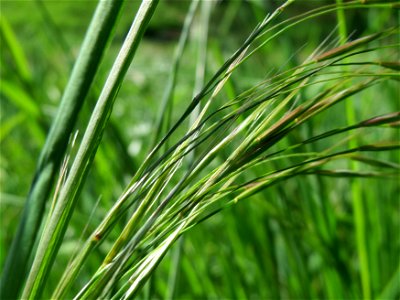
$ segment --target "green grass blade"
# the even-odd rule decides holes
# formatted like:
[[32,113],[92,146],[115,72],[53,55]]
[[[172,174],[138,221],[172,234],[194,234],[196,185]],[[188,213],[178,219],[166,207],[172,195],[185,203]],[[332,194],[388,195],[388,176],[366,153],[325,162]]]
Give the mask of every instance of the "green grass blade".
[[48,198],[55,175],[58,170],[77,117],[98,68],[103,53],[109,40],[120,9],[123,1],[101,1],[89,28],[81,50],[60,104],[58,111],[40,156],[37,168],[23,212],[19,226],[8,255],[1,282],[0,293],[3,298],[16,298],[26,275],[28,259],[31,254],[33,246],[38,234],[46,201]]
[[1,93],[11,102],[18,108],[34,118],[40,119],[42,113],[39,106],[35,102],[35,100],[30,97],[27,93],[12,82],[5,80],[0,80],[1,88]]
[[168,124],[164,124],[168,111],[168,107],[172,105],[172,101],[176,83],[178,71],[179,69],[183,53],[185,49],[189,35],[191,26],[192,25],[199,2],[200,1],[192,1],[186,16],[182,30],[177,47],[176,47],[167,83],[161,102],[160,109],[159,113],[155,122],[155,132],[153,136],[152,146],[154,146],[158,141],[160,137],[163,132],[164,127],[168,128]]
[[[368,256],[366,238],[366,222],[364,216],[364,207],[361,190],[361,183],[357,180],[352,180],[351,185],[351,190],[353,202],[355,227],[360,268],[361,281],[363,293],[363,297],[367,299],[371,299],[371,292],[370,273],[368,261]],[[340,44],[343,45],[346,43],[348,36],[346,19],[344,14],[344,10],[340,7],[342,4],[342,0],[336,0],[336,3],[339,5],[337,12]],[[348,124],[353,124],[356,119],[356,113],[354,105],[351,101],[347,101],[345,105],[346,116]],[[357,171],[357,163],[353,161],[354,162],[350,162],[352,170]],[[349,147],[355,147],[357,144],[355,140],[350,140]]]
[[28,61],[23,50],[14,33],[6,17],[2,14],[0,25],[0,32],[13,58],[13,61],[18,74],[24,82],[31,82],[32,78],[32,74],[29,66]]
[[398,299],[400,296],[400,267],[399,265],[397,269],[395,272],[388,283],[387,284],[382,292],[377,298],[377,299],[384,300],[391,300]]
[[114,102],[125,75],[129,67],[149,21],[159,1],[143,1],[129,32],[112,68],[109,76],[104,86],[92,115],[68,176],[58,198],[53,212],[47,222],[43,232],[28,280],[23,293],[23,298],[33,299],[40,296],[63,237],[79,193],[88,171],[93,161],[97,149],[106,125],[110,116]]

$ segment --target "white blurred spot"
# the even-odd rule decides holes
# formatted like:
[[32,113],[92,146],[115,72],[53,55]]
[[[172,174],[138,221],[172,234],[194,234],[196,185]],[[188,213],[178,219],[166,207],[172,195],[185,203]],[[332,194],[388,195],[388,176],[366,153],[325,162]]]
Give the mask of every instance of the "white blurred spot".
[[141,141],[135,140],[131,142],[128,147],[128,153],[132,156],[134,156],[138,154],[140,150],[142,145]]

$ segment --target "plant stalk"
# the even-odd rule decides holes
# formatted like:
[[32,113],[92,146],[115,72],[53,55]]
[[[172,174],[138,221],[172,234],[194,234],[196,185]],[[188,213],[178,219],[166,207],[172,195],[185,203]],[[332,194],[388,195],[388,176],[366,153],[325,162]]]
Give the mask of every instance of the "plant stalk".
[[123,1],[112,0],[114,1],[100,1],[84,39],[81,49],[62,98],[60,105],[40,155],[37,167],[15,236],[12,242],[5,265],[0,285],[0,299],[16,299],[19,294],[29,268],[28,261],[34,249],[34,244],[39,234],[39,230],[43,217],[45,205],[50,194],[54,180],[66,151],[69,139],[80,111],[100,63],[104,52],[113,32]]
[[45,226],[31,270],[23,294],[23,299],[35,299],[40,297],[52,265],[54,261],[81,189],[87,174],[91,166],[106,125],[110,116],[114,102],[125,75],[131,63],[137,48],[139,45],[145,29],[153,13],[158,2],[158,1],[143,1],[137,13],[131,28],[118,55],[107,79],[91,117],[69,174],[61,190],[54,209]]

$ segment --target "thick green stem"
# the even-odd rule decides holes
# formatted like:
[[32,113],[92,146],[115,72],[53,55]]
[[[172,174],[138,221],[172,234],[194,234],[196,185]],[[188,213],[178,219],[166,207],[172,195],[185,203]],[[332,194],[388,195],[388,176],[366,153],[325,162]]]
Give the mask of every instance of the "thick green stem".
[[[362,292],[363,298],[367,299],[371,299],[371,289],[368,256],[368,252],[366,240],[366,221],[364,215],[364,206],[362,196],[361,182],[357,179],[353,179],[350,184],[351,188],[351,194],[353,205],[353,214],[355,229],[357,250],[358,254],[360,269]],[[335,0],[338,5],[337,14],[339,34],[340,44],[342,45],[346,43],[348,35],[345,15],[344,11],[341,7],[343,0]],[[345,107],[347,124],[352,124],[356,123],[355,108],[352,101],[345,101]],[[359,168],[356,161],[350,161],[350,169],[355,171]],[[354,139],[350,139],[348,147],[353,148],[357,147],[357,141]]]
[[13,299],[17,298],[27,273],[28,267],[28,260],[32,253],[34,243],[38,235],[43,218],[44,208],[52,187],[56,173],[59,169],[67,147],[70,135],[76,122],[78,114],[83,104],[100,63],[104,52],[112,34],[123,1],[100,1],[86,35],[80,52],[61,101],[59,108],[40,156],[37,168],[26,202],[18,228],[7,258],[0,286],[0,299]]
[[139,45],[145,29],[154,11],[158,1],[143,1],[130,30],[112,68],[94,109],[76,156],[64,185],[61,190],[54,209],[50,217],[46,223],[30,273],[23,294],[23,298],[36,299],[40,296],[69,222],[74,207],[87,174],[91,166],[106,125],[110,116],[114,102],[126,73],[131,63],[137,48]]

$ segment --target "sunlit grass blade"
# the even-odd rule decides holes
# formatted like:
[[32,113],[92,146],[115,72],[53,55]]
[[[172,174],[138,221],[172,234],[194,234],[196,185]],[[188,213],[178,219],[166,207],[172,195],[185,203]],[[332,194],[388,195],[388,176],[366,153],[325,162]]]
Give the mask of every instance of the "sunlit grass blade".
[[[43,287],[43,283],[48,275],[69,221],[81,187],[94,157],[105,127],[108,121],[114,102],[127,70],[130,65],[142,37],[145,29],[153,13],[158,2],[143,2],[139,10],[117,58],[107,80],[94,110],[72,166],[64,185],[57,200],[54,212],[50,215],[45,227],[40,241],[38,250],[24,292],[23,296],[27,298],[34,298],[41,293]],[[63,285],[71,283],[69,281],[65,281]]]

